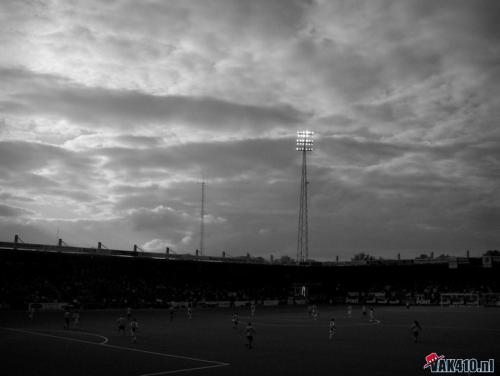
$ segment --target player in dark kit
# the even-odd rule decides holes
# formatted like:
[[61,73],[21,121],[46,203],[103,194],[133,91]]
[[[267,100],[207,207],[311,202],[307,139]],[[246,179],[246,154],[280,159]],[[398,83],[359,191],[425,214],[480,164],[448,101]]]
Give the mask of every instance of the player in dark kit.
[[135,343],[137,342],[137,338],[136,333],[139,326],[139,325],[136,318],[132,318],[132,320],[130,323],[130,334],[132,338],[132,342]]
[[72,316],[73,326],[74,329],[78,329],[79,324],[80,320],[80,315],[78,311],[75,311]]
[[64,329],[68,330],[70,328],[70,324],[71,314],[69,310],[67,309],[66,308],[64,315]]
[[174,308],[175,307],[171,304],[169,308],[170,321],[172,322],[174,318],[174,312],[175,314]]
[[245,332],[246,332],[246,336],[247,340],[246,346],[249,350],[250,349],[252,348],[253,340],[253,336],[255,332],[255,331],[252,326],[251,322],[248,322]]
[[126,310],[127,321],[128,320],[130,322],[132,315],[132,310],[129,306]]
[[414,338],[414,340],[415,344],[418,340],[418,338],[422,330],[422,328],[418,321],[416,320],[415,320],[411,327],[412,334]]
[[118,333],[126,334],[126,328],[125,330],[126,321],[125,317],[121,316],[117,319],[118,329]]
[[34,318],[35,310],[31,305],[28,310],[28,317],[31,322]]

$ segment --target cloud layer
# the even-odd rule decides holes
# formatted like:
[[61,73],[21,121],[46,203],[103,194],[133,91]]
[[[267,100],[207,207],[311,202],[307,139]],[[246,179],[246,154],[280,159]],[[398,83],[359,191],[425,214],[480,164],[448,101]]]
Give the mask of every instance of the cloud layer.
[[499,5],[491,1],[321,1],[247,0],[199,1],[50,1],[31,2],[3,1],[0,5],[0,130],[0,237],[10,240],[16,232],[27,242],[54,242],[58,233],[69,244],[94,245],[100,240],[109,247],[131,249],[134,243],[150,250],[174,249],[191,252],[199,247],[201,180],[206,180],[206,254],[296,255],[300,156],[294,149],[296,130],[308,128],[316,132],[316,150],[308,155],[311,257],[320,259],[347,258],[360,251],[389,258],[397,253],[410,257],[425,252],[464,254],[467,248],[476,253],[499,247],[500,203],[500,143],[499,118],[500,46]]

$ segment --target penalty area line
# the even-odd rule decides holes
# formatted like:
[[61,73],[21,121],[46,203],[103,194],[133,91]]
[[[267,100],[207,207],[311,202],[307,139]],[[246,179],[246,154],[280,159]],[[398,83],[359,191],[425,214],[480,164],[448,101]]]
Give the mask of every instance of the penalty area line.
[[53,335],[39,332],[20,329],[3,327],[0,327],[0,329],[16,332],[53,338],[65,340],[80,343],[95,345],[102,347],[134,352],[142,353],[164,357],[174,358],[198,362],[209,363],[213,364],[210,366],[206,366],[190,368],[178,370],[167,371],[158,373],[148,374],[146,375],[157,375],[168,374],[164,372],[172,373],[198,369],[226,366],[231,364],[223,362],[221,362],[179,355],[156,352],[138,349],[122,346],[113,345],[102,342],[100,343],[61,336]]
[[101,346],[106,347],[118,349],[127,351],[131,351],[143,353],[160,356],[188,360],[194,361],[198,362],[211,363],[218,366],[225,366],[230,364],[223,362],[190,357],[180,355],[170,354],[155,352],[127,347],[107,344],[106,344]]
[[139,375],[142,376],[157,376],[171,374],[186,372],[190,372],[200,370],[214,368],[227,366],[230,364],[228,363],[220,363],[222,364],[217,364],[206,366],[197,367],[181,369],[168,371],[152,373],[150,373]]
[[94,333],[85,331],[77,330],[50,330],[50,332],[67,333],[78,333],[91,336],[95,336],[100,338],[103,339],[103,342],[98,343],[102,345],[103,345],[107,343],[109,340],[108,338],[99,334]]
[[108,338],[94,333],[82,332],[68,332],[71,333],[83,333],[83,334],[96,336],[105,340],[102,342],[95,342],[84,340],[68,337],[55,335],[41,332],[25,330],[21,329],[2,327],[0,329],[27,334],[35,335],[53,338],[82,343],[105,346],[108,341]]

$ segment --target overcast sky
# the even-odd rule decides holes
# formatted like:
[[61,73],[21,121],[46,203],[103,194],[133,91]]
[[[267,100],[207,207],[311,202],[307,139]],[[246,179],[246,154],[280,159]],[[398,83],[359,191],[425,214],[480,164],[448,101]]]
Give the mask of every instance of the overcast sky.
[[287,0],[66,1],[2,0],[0,4],[0,240],[11,241],[17,232],[26,243],[55,243],[58,235],[71,246],[95,246],[99,240],[109,248],[132,249],[134,243],[146,250],[164,250],[167,245],[179,252],[192,252],[200,245],[201,176],[206,180],[205,254],[279,256],[296,254],[301,155],[295,151],[296,131],[306,129],[315,131],[315,150],[308,154],[310,257],[318,259],[348,259],[359,251],[382,257],[412,257],[424,252],[464,255],[468,248],[474,255],[500,247],[500,2],[496,0],[293,1]]

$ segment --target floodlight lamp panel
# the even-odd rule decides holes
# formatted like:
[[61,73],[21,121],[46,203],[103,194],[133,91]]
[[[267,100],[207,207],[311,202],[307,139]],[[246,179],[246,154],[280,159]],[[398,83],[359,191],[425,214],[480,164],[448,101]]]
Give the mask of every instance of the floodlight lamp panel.
[[304,146],[299,146],[301,147],[296,147],[296,150],[299,151],[313,151],[313,148],[312,147]]
[[314,132],[310,131],[298,131],[297,134],[297,139],[304,140],[309,140],[313,138]]
[[297,131],[296,150],[299,151],[312,151],[313,149],[313,145],[314,141],[313,137],[314,133],[315,132],[307,130],[303,130],[301,131]]

